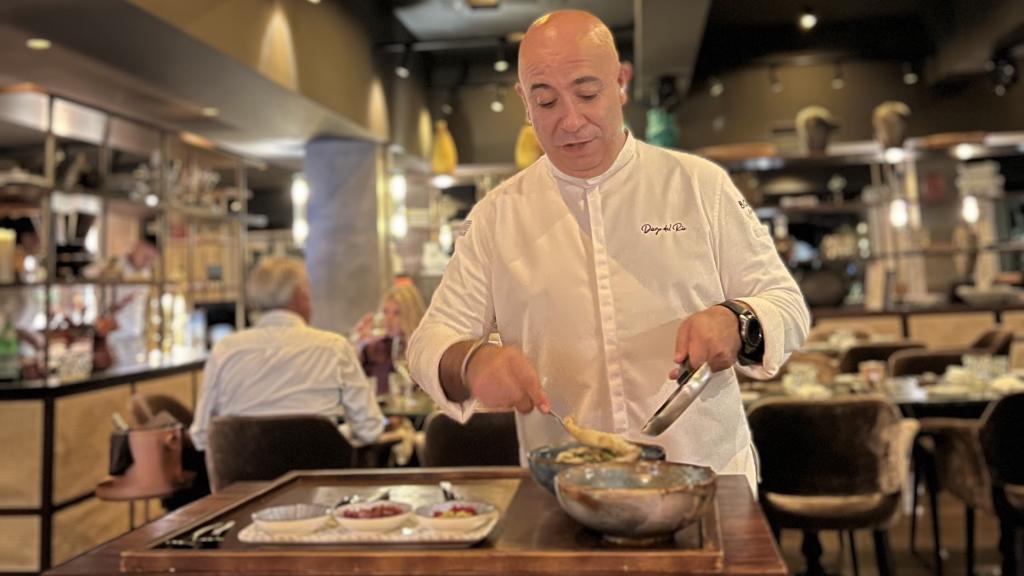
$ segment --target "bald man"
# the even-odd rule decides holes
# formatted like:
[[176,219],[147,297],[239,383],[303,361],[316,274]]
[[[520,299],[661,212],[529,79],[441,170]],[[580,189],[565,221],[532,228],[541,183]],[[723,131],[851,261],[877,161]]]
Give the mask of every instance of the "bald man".
[[[515,410],[522,454],[541,446],[570,440],[548,411],[576,418],[582,425],[650,443],[639,431],[676,385],[677,365],[686,358],[694,368],[706,362],[716,372],[702,396],[656,442],[664,448],[669,460],[705,464],[722,473],[743,473],[754,484],[756,468],[733,365],[763,378],[773,374],[806,337],[810,318],[797,286],[776,253],[771,237],[722,169],[697,157],[645,145],[623,129],[623,112],[632,68],[619,60],[610,30],[592,14],[567,10],[542,17],[529,28],[520,47],[518,92],[546,156],[490,192],[472,211],[441,284],[408,349],[414,377],[450,416],[465,422],[477,407]],[[499,333],[501,345],[487,341],[492,332]]]

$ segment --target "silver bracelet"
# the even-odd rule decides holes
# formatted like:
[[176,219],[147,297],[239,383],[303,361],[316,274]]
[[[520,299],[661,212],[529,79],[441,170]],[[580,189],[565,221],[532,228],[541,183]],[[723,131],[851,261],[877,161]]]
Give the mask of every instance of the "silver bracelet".
[[485,335],[474,343],[470,348],[464,358],[461,366],[460,375],[462,386],[468,390],[468,376],[467,371],[471,358],[478,352],[480,348],[489,342],[489,336]]

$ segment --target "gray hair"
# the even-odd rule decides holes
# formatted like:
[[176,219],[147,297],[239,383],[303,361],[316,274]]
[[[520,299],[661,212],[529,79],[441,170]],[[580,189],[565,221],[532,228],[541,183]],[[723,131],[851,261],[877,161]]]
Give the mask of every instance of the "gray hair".
[[247,284],[247,299],[250,310],[263,311],[285,308],[290,304],[297,288],[307,282],[307,275],[304,261],[294,257],[266,257],[250,272]]

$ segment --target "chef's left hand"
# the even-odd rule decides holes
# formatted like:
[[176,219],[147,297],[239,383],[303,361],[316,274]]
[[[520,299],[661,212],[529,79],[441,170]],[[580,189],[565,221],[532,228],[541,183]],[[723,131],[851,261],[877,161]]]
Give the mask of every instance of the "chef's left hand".
[[[678,325],[674,360],[677,365],[688,357],[690,366],[694,369],[707,362],[712,372],[727,369],[736,363],[741,344],[739,333],[738,317],[723,306],[713,306],[689,317]],[[670,372],[669,377],[674,380],[680,375],[678,367]]]

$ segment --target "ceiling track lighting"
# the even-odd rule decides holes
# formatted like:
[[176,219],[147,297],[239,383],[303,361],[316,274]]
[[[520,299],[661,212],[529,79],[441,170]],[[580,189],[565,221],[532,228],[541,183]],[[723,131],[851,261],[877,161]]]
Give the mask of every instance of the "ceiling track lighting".
[[398,63],[395,68],[395,74],[400,78],[405,79],[410,77],[411,73],[409,66],[411,55],[411,49],[410,45],[406,44],[402,52]]
[[1017,66],[1011,55],[1007,53],[1003,53],[986,62],[986,69],[989,71],[993,86],[994,91],[997,96],[1004,96],[1009,88],[1015,84],[1019,76]]
[[504,111],[504,96],[502,87],[500,84],[495,86],[495,97],[490,106],[491,110],[495,113],[500,113]]
[[845,86],[845,79],[841,63],[837,61],[835,64],[835,68],[833,77],[830,83],[831,87],[835,90],[842,90]]
[[905,85],[911,86],[917,84],[919,80],[919,75],[912,63],[904,61],[902,73],[902,79]]
[[505,39],[500,39],[498,43],[497,55],[493,65],[494,71],[501,73],[506,72],[510,67],[510,65],[507,56],[507,47]]
[[778,77],[777,72],[777,66],[772,64],[769,68],[769,86],[772,93],[777,94],[781,93],[783,91],[784,87],[781,81]]
[[798,25],[800,29],[806,32],[811,30],[818,24],[818,16],[812,11],[810,7],[805,7],[798,19]]
[[712,76],[709,81],[709,93],[711,97],[716,98],[720,96],[724,93],[724,84],[717,76]]

